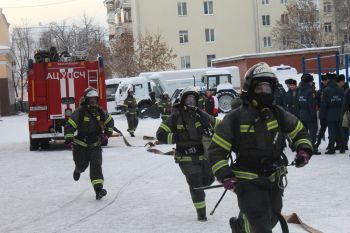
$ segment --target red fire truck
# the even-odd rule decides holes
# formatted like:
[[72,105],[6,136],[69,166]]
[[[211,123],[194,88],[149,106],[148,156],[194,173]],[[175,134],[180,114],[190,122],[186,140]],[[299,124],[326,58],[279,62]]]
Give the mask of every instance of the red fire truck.
[[103,60],[100,56],[96,61],[86,61],[82,60],[74,61],[62,61],[48,62],[44,60],[37,62],[29,61],[28,78],[28,104],[29,112],[28,117],[30,141],[30,150],[48,149],[50,140],[55,139],[64,139],[63,129],[66,122],[74,110],[78,107],[80,99],[83,96],[84,90],[90,86],[97,89],[99,93],[101,107],[106,110],[106,99],[105,78],[103,66]]

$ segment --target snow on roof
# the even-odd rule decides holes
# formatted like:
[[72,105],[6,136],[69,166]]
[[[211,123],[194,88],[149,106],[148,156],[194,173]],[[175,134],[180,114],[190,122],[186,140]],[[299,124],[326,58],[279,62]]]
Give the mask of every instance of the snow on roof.
[[205,72],[206,75],[230,75],[231,73],[227,70],[217,69],[213,69],[215,70],[210,70]]
[[212,62],[215,63],[227,61],[232,61],[244,59],[260,57],[271,57],[279,55],[287,55],[298,54],[302,54],[306,52],[317,52],[317,51],[321,52],[331,51],[335,51],[340,49],[340,46],[334,46],[332,47],[323,47],[309,48],[299,49],[285,50],[268,52],[260,53],[246,54],[235,56],[213,59]]

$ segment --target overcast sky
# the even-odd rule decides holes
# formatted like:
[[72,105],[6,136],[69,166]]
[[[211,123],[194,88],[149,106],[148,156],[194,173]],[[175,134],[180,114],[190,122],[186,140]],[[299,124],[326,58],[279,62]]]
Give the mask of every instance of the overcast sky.
[[23,21],[28,21],[33,26],[38,26],[40,21],[44,25],[53,21],[74,20],[79,21],[84,12],[90,17],[94,19],[95,23],[107,28],[107,22],[106,9],[103,4],[103,0],[0,0],[0,8],[3,8],[3,12],[11,26],[17,25],[21,25]]

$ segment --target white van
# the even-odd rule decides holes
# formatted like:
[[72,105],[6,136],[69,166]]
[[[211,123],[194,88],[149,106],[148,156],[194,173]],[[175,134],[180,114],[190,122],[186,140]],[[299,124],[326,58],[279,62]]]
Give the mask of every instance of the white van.
[[107,106],[107,110],[110,114],[114,114],[116,113],[115,104],[115,95],[119,85],[122,81],[124,79],[116,78],[111,78],[113,79],[109,79],[105,80],[106,88],[106,94]]
[[115,96],[115,107],[118,113],[120,113],[124,111],[124,101],[127,97],[127,89],[130,84],[133,86],[134,92],[134,96],[137,102],[139,110],[142,112],[142,110],[151,106],[152,104],[149,94],[153,91],[156,93],[156,97],[159,96],[162,91],[159,87],[156,86],[154,82],[145,77],[131,77],[129,78],[123,78],[117,89]]

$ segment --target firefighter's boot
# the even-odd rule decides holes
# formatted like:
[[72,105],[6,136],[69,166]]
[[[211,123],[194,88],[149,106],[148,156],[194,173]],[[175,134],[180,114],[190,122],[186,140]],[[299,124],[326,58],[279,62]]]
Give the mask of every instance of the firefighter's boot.
[[76,182],[77,181],[80,179],[80,173],[76,168],[73,173],[73,178]]
[[107,195],[107,193],[106,189],[100,188],[96,188],[95,193],[96,191],[96,200],[101,200],[102,198],[103,197]]
[[206,209],[205,207],[203,208],[197,209],[197,217],[198,221],[204,222],[207,221],[206,213]]
[[232,230],[232,233],[243,233],[242,226],[240,219],[236,218],[237,217],[232,217],[231,219],[230,217],[229,223]]

